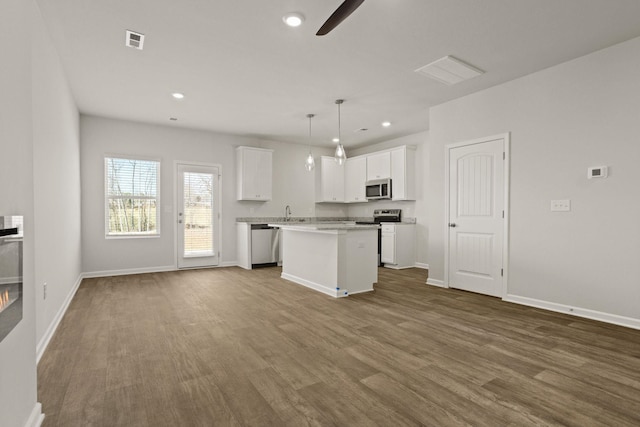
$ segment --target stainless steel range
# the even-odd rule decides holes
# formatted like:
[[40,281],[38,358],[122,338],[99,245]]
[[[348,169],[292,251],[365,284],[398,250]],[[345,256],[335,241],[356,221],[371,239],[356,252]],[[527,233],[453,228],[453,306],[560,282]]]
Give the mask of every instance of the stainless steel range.
[[[401,222],[401,209],[374,209],[373,217],[371,221],[357,221],[356,224],[379,224],[385,222]],[[381,256],[381,230],[379,227],[378,232],[378,265],[382,267]]]

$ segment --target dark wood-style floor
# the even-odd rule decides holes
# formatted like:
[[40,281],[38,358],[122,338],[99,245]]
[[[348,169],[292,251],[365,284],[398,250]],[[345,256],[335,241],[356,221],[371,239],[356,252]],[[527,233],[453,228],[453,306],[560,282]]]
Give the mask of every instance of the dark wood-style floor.
[[46,416],[44,426],[294,426],[317,425],[358,426],[526,426],[531,425],[640,426],[640,331],[511,304],[489,297],[425,285],[426,271],[415,269],[396,271],[381,269],[375,292],[337,300],[279,278],[280,268],[246,271],[235,267],[84,280],[38,367],[39,398]]

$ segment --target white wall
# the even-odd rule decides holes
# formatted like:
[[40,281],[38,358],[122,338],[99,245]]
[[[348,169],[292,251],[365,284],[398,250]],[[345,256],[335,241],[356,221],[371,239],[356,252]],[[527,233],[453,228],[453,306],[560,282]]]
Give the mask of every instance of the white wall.
[[[511,131],[511,210],[509,281],[508,294],[520,297],[636,319],[640,319],[640,289],[634,265],[640,257],[640,201],[638,189],[638,165],[640,161],[640,42],[638,38],[519,79],[433,108],[430,117],[430,175],[428,216],[430,220],[429,253],[430,277],[441,280],[444,276],[444,148],[447,144]],[[607,179],[587,180],[587,167],[608,164],[611,174]],[[567,213],[549,212],[551,199],[571,199],[572,211]]]
[[[50,40],[43,22],[38,12],[35,17],[38,22],[34,25],[32,54],[33,62],[33,133],[35,233],[36,336],[39,355],[53,331],[47,329],[56,322],[60,311],[80,280],[81,268],[81,241],[79,137],[79,115],[56,51]],[[47,299],[43,294],[43,282],[47,282]]]
[[[429,219],[427,213],[427,208],[431,200],[427,192],[427,188],[429,157],[429,131],[411,135],[356,149],[346,151],[350,158],[403,145],[417,146],[415,155],[416,167],[415,183],[416,187],[416,201],[387,201],[383,200],[352,204],[348,204],[348,213],[350,217],[372,217],[374,209],[402,209],[402,216],[416,218],[416,263],[424,265],[428,265],[427,251],[429,227]],[[426,123],[429,117],[424,117]]]
[[[313,173],[305,172],[304,163],[308,150],[306,146],[253,139],[174,127],[144,124],[82,115],[81,120],[82,243],[83,253],[83,272],[91,274],[110,272],[153,270],[175,268],[174,223],[174,161],[211,163],[222,165],[222,219],[221,264],[236,264],[236,238],[235,221],[236,217],[283,216],[285,206],[290,204],[293,216],[346,216],[346,207],[335,205],[314,205]],[[106,154],[152,157],[161,159],[161,237],[141,239],[104,239],[104,172],[103,159]],[[236,201],[235,147],[242,145],[274,149],[273,200],[268,202]],[[318,150],[316,155],[329,154],[328,150]]]
[[31,99],[31,39],[32,19],[35,9],[33,1],[15,0],[4,0],[0,6],[0,50],[3,64],[0,68],[0,153],[0,215],[25,215],[24,261],[23,268],[23,318],[0,344],[0,410],[2,425],[13,427],[25,425],[34,409],[39,412],[36,405],[36,377],[34,267],[33,161]]

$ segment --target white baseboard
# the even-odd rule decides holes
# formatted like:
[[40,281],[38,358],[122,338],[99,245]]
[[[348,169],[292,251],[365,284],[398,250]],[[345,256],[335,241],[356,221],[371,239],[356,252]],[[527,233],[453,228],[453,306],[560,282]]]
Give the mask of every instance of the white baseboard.
[[217,266],[220,267],[232,267],[239,266],[239,265],[237,261],[225,261],[223,262],[219,262],[221,263]]
[[[83,273],[83,278],[95,278],[115,276],[125,275],[129,275],[164,272],[179,270],[176,265],[172,265],[170,266],[164,266],[144,268],[127,269],[117,270],[111,270],[88,272]],[[216,266],[208,267],[206,268],[234,267],[238,265],[237,261],[225,261]],[[203,267],[186,268],[185,270],[202,268]]]
[[329,288],[320,284],[286,273],[282,273],[281,278],[285,279],[325,294],[331,296],[335,298],[344,297],[348,296],[348,291],[338,288]]
[[38,364],[62,319],[67,310],[83,279],[83,274],[80,274],[77,279],[71,290],[66,297],[62,305],[58,311],[47,329],[37,345],[36,352],[37,362]]
[[15,276],[17,277],[6,277],[0,278],[0,285],[9,285],[13,284],[22,283],[24,277],[20,276]]
[[393,264],[386,264],[386,263],[382,265],[386,268],[398,270],[413,268],[416,267],[413,265],[405,266],[401,266]]
[[42,408],[41,403],[37,402],[36,403],[24,427],[40,427],[42,424],[45,416],[42,412]]
[[140,274],[162,272],[173,271],[177,270],[175,265],[170,266],[163,266],[143,268],[124,269],[118,270],[111,270],[88,272],[83,273],[83,278],[94,278],[115,276]]
[[606,313],[583,308],[570,306],[531,298],[514,295],[508,295],[502,300],[509,302],[543,309],[547,310],[576,316],[604,322],[618,325],[635,329],[640,329],[640,319],[633,318]]
[[415,268],[426,269],[428,270],[429,268],[429,264],[425,263],[421,263],[417,262],[415,264]]
[[434,279],[430,278],[428,278],[426,282],[426,284],[443,288],[446,288],[443,281],[441,280]]
[[371,289],[366,289],[354,292],[349,292],[348,295],[355,295],[357,294],[370,292],[374,291],[374,288],[369,288]]

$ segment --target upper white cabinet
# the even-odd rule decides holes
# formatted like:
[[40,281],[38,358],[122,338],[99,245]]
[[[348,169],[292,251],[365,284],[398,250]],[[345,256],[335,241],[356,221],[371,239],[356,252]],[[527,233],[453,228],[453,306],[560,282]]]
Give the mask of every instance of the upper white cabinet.
[[251,147],[240,146],[236,148],[237,197],[237,200],[267,201],[272,199],[272,160],[273,150]]
[[415,147],[409,146],[402,146],[391,150],[391,168],[392,190],[392,200],[415,200]]
[[325,156],[321,156],[319,164],[316,164],[315,195],[316,202],[324,202],[343,203],[345,200],[345,165],[340,165],[335,161],[334,157]]
[[391,177],[391,153],[388,151],[379,152],[370,154],[366,156],[367,170],[367,181],[371,180],[382,179]]
[[364,155],[359,157],[348,158],[345,164],[345,202],[350,203],[367,202],[366,196],[365,185],[367,178],[367,159]]

